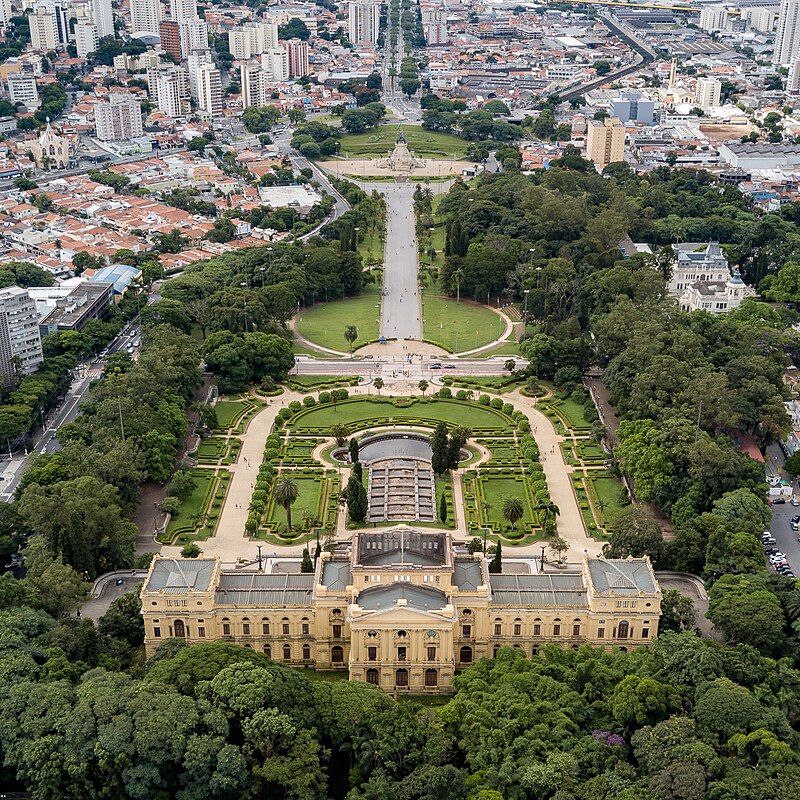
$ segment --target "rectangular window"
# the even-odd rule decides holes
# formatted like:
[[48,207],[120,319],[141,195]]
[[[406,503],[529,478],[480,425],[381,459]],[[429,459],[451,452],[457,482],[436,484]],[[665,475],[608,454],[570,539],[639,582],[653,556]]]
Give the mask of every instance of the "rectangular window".
[[519,623],[515,623],[514,626],[513,631],[515,636],[520,636],[521,634],[521,624]]
[[561,632],[560,630],[561,628],[560,624],[554,624],[553,629],[553,635],[555,636],[559,636]]
[[597,629],[597,637],[601,639],[604,638],[605,634],[605,629],[601,627]]
[[539,623],[535,623],[533,627],[533,635],[536,636],[540,636],[541,634],[541,624]]
[[464,638],[469,638],[471,635],[471,625],[462,625],[462,634]]
[[250,635],[250,624],[248,623],[243,623],[243,635]]
[[641,638],[645,639],[649,637],[649,628],[643,628],[641,634]]
[[222,628],[223,626],[223,635],[227,636],[230,635],[230,624],[226,622],[224,622]]
[[332,626],[333,630],[333,634],[334,638],[341,638],[342,634],[342,625],[338,624],[335,624]]
[[368,647],[368,661],[377,661],[377,647]]
[[269,635],[270,631],[270,627],[269,623],[262,623],[262,634],[265,635]]
[[405,647],[398,647],[398,661],[405,661],[406,659],[407,652],[407,648]]
[[186,607],[187,606],[187,602],[186,600],[182,600],[181,603],[182,607]]
[[205,638],[205,628],[203,627],[198,627],[198,637],[201,638]]
[[302,626],[302,634],[304,635],[308,635],[309,633],[309,624],[307,623],[303,623]]
[[283,623],[282,625],[282,629],[283,635],[289,635],[289,632],[290,628],[289,623]]
[[573,627],[573,631],[572,636],[576,637],[580,636],[580,625],[578,624],[574,624]]
[[161,636],[161,628],[159,627],[154,627],[153,630],[153,634],[154,638],[160,638]]
[[502,624],[497,622],[494,626],[494,635],[498,636],[502,634]]
[[428,646],[427,649],[427,661],[436,661],[436,646]]

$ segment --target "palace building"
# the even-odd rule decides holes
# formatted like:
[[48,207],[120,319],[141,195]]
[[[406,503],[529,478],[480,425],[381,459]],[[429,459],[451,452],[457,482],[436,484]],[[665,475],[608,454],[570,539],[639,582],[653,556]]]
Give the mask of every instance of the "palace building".
[[350,679],[369,682],[391,692],[450,693],[455,672],[484,657],[493,657],[502,646],[518,647],[531,657],[547,642],[575,648],[583,644],[626,649],[647,644],[658,634],[661,594],[649,560],[585,558],[580,569],[530,574],[529,562],[519,561],[506,565],[514,574],[489,574],[487,559],[454,546],[448,533],[419,531],[403,525],[389,529],[355,533],[350,547],[321,555],[313,575],[285,571],[269,573],[222,568],[219,559],[155,558],[141,593],[147,655],[152,655],[166,638],[184,638],[190,642],[227,641],[263,652],[278,662],[323,670],[348,670]]

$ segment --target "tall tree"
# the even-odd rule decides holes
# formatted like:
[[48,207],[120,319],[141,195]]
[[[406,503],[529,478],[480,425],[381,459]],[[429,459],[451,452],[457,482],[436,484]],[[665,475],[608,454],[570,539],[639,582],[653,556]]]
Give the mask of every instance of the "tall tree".
[[286,512],[287,520],[287,530],[292,531],[291,506],[297,499],[299,492],[299,488],[297,483],[294,478],[289,475],[284,474],[279,476],[275,483],[274,494],[275,502],[282,506]]
[[432,459],[432,466],[434,473],[441,475],[448,471],[449,458],[448,449],[449,443],[448,439],[447,428],[444,423],[439,423],[437,426],[431,439]]

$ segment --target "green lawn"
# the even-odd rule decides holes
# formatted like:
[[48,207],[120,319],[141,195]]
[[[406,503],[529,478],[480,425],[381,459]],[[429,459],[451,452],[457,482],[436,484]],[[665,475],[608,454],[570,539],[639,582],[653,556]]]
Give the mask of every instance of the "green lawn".
[[298,329],[302,336],[315,344],[344,352],[348,352],[348,344],[344,337],[344,330],[347,325],[355,325],[358,330],[358,337],[353,345],[354,349],[378,337],[379,333],[380,305],[380,283],[366,285],[362,295],[352,298],[321,303],[301,313],[298,324]]
[[487,358],[500,355],[509,356],[520,356],[519,344],[515,341],[511,340],[505,340],[504,342],[489,350],[478,353],[473,356],[475,358]]
[[359,241],[358,248],[358,252],[362,259],[363,266],[366,267],[372,262],[379,264],[383,264],[384,252],[384,243],[382,238],[377,232],[371,236],[368,234],[364,235]]
[[404,420],[437,422],[443,421],[453,425],[465,426],[475,430],[501,431],[510,429],[512,424],[505,415],[487,406],[457,401],[439,400],[427,402],[413,402],[403,406],[397,406],[390,402],[381,402],[374,400],[358,399],[315,407],[304,413],[300,412],[294,421],[290,422],[289,427],[299,433],[327,433],[332,426],[338,423],[350,425],[353,430],[374,427],[378,419],[392,418],[400,423]]
[[589,497],[599,520],[601,516],[598,501],[602,501],[604,505],[602,515],[602,523],[606,529],[612,529],[617,517],[624,507],[625,494],[623,485],[615,476],[606,474],[593,475],[589,473],[586,479],[589,489]]
[[[317,514],[320,500],[320,493],[325,485],[324,479],[318,480],[311,476],[293,475],[298,487],[298,498],[292,505],[291,510],[293,527],[302,531],[302,521],[304,513]],[[285,530],[287,523],[287,517],[283,506],[275,505],[270,501],[271,512],[266,521],[267,526],[273,529]]]
[[[454,135],[424,130],[421,126],[404,125],[402,129],[408,143],[409,149],[416,155],[423,158],[448,159],[454,156],[459,159],[464,157],[469,143]],[[360,134],[345,135],[341,139],[339,154],[346,158],[354,158],[384,156],[394,148],[398,133],[398,126],[389,124]]]
[[482,487],[483,496],[488,506],[481,515],[483,519],[483,523],[491,527],[496,532],[508,533],[509,523],[503,518],[502,511],[504,501],[511,497],[519,499],[522,503],[524,511],[523,518],[516,523],[516,532],[521,532],[524,526],[538,524],[538,516],[535,516],[531,507],[528,493],[524,479],[518,479],[512,475],[497,475],[483,473],[480,480]]
[[579,433],[591,430],[591,423],[587,421],[584,415],[583,407],[568,397],[564,398],[554,397],[555,398],[546,400],[540,404],[545,413],[549,410],[559,419],[563,421],[567,427]]
[[217,415],[218,425],[220,429],[226,429],[232,427],[233,423],[250,407],[242,401],[218,401],[214,407]]
[[195,519],[206,512],[208,503],[211,499],[210,492],[217,479],[215,472],[210,469],[196,469],[192,471],[192,476],[195,482],[195,487],[190,495],[184,500],[178,513],[173,514],[167,527],[165,541],[170,541],[178,532],[195,529]]
[[461,352],[488,344],[500,336],[506,330],[502,319],[487,307],[462,298],[460,304],[453,298],[432,294],[425,292],[423,296],[423,338],[440,344],[452,352]]

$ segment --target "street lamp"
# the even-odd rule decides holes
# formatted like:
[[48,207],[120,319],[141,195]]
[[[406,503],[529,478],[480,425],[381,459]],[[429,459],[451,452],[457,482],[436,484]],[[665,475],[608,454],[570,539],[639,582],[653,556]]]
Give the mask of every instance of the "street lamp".
[[543,268],[539,265],[536,269],[537,273],[537,283],[536,287],[538,291],[539,288],[540,280],[540,274]]
[[527,322],[527,307],[528,301],[529,289],[524,289],[524,301],[523,318],[523,322]]
[[358,236],[360,229],[360,227],[356,226],[358,227],[354,227],[354,231],[356,235],[356,244],[355,251],[358,252],[359,241],[358,243],[359,236]]

